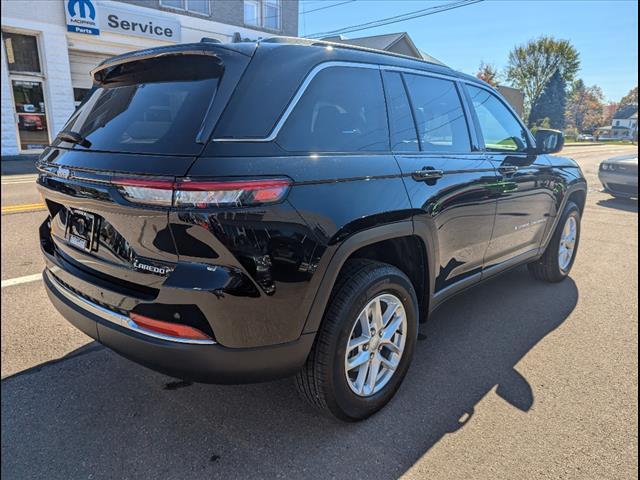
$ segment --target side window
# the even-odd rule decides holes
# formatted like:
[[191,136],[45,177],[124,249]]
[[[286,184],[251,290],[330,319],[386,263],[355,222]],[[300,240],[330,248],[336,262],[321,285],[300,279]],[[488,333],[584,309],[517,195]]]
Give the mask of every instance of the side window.
[[487,90],[468,85],[468,88],[484,139],[485,146],[488,150],[497,151],[511,151],[522,152],[526,151],[528,144],[527,134],[525,130],[510,111],[507,108],[496,96]]
[[461,101],[454,82],[447,80],[412,74],[405,74],[404,77],[412,105],[420,143],[423,151],[428,152],[448,152],[463,153],[471,150],[469,133]]
[[391,150],[399,152],[415,152],[419,150],[419,145],[417,137],[415,124],[406,92],[400,73],[384,71],[383,73],[390,127]]
[[331,67],[323,69],[315,76],[287,120],[278,137],[278,143],[285,149],[291,151],[338,152],[389,151],[389,143],[386,109],[380,73],[377,69],[342,67]]

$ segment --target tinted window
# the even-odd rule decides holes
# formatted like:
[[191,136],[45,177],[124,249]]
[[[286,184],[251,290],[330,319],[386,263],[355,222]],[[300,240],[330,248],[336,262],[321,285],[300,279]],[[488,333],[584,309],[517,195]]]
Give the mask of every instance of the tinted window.
[[197,154],[202,148],[195,140],[209,105],[216,92],[219,78],[210,78],[215,70],[208,59],[195,57],[189,58],[178,57],[161,61],[133,64],[106,78],[103,85],[91,90],[63,129],[79,133],[91,143],[91,149],[134,153]]
[[282,147],[290,151],[338,152],[383,151],[389,149],[386,109],[380,74],[376,69],[340,67],[331,67],[320,71],[313,79],[283,127],[278,140]]
[[488,150],[505,151],[526,151],[528,143],[526,131],[504,104],[494,95],[487,90],[471,86],[468,87],[484,139],[485,145]]
[[419,146],[415,126],[413,118],[403,82],[400,73],[384,72],[384,81],[389,117],[391,141],[391,147],[392,151],[407,152],[419,151]]
[[423,150],[427,152],[470,152],[470,139],[463,108],[454,82],[448,80],[416,75],[408,74],[404,77],[413,108],[419,139]]

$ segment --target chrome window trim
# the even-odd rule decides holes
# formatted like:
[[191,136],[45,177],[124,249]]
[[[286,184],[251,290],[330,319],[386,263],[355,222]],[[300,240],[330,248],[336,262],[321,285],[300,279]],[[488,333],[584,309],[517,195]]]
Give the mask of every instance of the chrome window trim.
[[253,138],[249,137],[229,138],[214,138],[213,142],[269,142],[275,140],[293,110],[303,96],[312,80],[324,69],[334,67],[341,67],[360,68],[401,72],[433,77],[448,80],[458,84],[460,79],[454,75],[449,75],[409,68],[375,64],[343,61],[330,61],[321,63],[314,67],[305,78],[301,85],[276,124],[270,133],[267,137]]
[[63,285],[46,269],[44,273],[46,278],[56,290],[59,293],[77,306],[111,323],[143,335],[175,343],[189,344],[208,345],[216,344],[215,340],[197,339],[184,339],[165,335],[145,329],[141,327],[128,317],[92,302],[80,296]]

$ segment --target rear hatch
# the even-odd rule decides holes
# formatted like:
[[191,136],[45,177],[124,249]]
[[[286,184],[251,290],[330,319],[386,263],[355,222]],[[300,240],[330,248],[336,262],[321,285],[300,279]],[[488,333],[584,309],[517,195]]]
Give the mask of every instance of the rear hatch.
[[50,250],[63,261],[92,275],[148,293],[160,285],[177,261],[177,251],[168,224],[168,211],[172,201],[172,187],[179,177],[185,176],[208,140],[221,113],[250,59],[253,46],[241,45],[236,48],[210,43],[198,43],[152,49],[116,57],[104,62],[93,71],[94,85],[54,142],[43,154],[39,162],[40,175],[38,182],[50,213]]

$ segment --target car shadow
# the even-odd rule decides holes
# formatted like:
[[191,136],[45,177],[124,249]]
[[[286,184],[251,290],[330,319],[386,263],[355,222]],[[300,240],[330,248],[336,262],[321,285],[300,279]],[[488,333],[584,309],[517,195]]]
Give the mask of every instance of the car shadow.
[[616,209],[631,212],[638,213],[638,199],[637,199],[614,197],[609,198],[597,201],[597,205],[603,207]]
[[324,417],[298,399],[290,380],[252,385],[230,386],[201,385],[178,381],[135,365],[94,343],[64,358],[2,380],[2,474],[10,478],[237,478],[272,477],[397,478],[447,434],[473,422],[474,406],[497,386],[495,393],[523,413],[530,410],[535,400],[535,391],[515,366],[536,345],[566,320],[578,301],[578,290],[571,278],[555,286],[532,280],[525,269],[517,269],[463,294],[442,306],[422,329],[413,364],[397,395],[385,409],[364,422],[349,424]]

